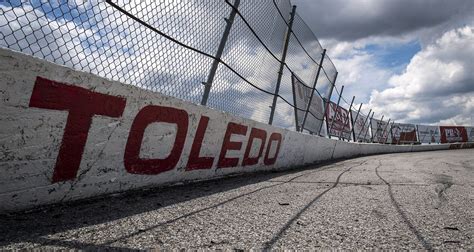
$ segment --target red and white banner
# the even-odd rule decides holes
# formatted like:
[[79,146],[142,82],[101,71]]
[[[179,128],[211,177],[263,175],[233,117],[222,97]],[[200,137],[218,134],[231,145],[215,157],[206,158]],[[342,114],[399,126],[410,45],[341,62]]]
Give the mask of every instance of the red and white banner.
[[391,143],[391,139],[389,136],[390,127],[388,124],[388,122],[375,119],[372,119],[371,121],[372,141],[376,143]]
[[350,121],[349,114],[348,110],[345,109],[333,102],[329,102],[326,112],[327,123],[330,130],[329,135],[339,137],[346,139],[350,139],[351,137]]
[[[298,128],[301,128],[303,123],[305,112],[307,108],[313,90],[306,85],[297,77],[293,73],[292,78],[292,87],[295,106],[300,109],[296,110],[295,116]],[[312,98],[311,103],[307,117],[304,125],[304,129],[317,134],[321,128],[323,122],[324,114],[323,104],[323,100],[317,92],[315,92]]]
[[369,142],[370,140],[370,132],[368,131],[369,127],[369,123],[367,117],[360,114],[360,112],[357,116],[357,112],[353,111],[351,111],[353,121],[354,119],[353,125],[354,129],[353,127],[355,137],[357,142]]
[[412,144],[417,142],[416,126],[413,124],[394,123],[390,125],[391,129],[392,143],[397,144]]
[[440,143],[440,133],[439,128],[438,126],[418,125],[417,126],[419,138],[419,142],[424,143]]
[[462,126],[440,126],[441,139],[441,143],[446,143],[463,142],[467,142],[468,140],[468,136],[466,130],[466,128]]

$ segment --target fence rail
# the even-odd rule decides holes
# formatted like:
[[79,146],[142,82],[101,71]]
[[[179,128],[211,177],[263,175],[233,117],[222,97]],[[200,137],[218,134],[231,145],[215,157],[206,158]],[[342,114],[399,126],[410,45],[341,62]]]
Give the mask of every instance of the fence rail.
[[[260,1],[238,0],[204,1],[156,1],[122,0],[60,1],[12,0],[0,2],[0,46],[16,50],[76,69],[93,73],[100,76],[204,105],[236,115],[290,129],[307,130],[311,133],[327,135],[332,131],[339,109],[328,119],[328,106],[332,96],[342,99],[343,103],[349,104],[336,86],[337,69],[317,38],[289,0],[268,0]],[[310,93],[301,98],[304,102],[295,102],[295,79]],[[323,100],[322,116],[312,110],[313,102]],[[352,138],[356,140],[351,109],[344,118],[351,124]],[[366,120],[364,127],[374,124],[368,116],[359,111],[356,116]],[[320,121],[319,129],[308,128],[305,123],[312,120]],[[295,120],[299,112],[303,112],[304,120]],[[332,122],[326,127],[321,127],[323,121]]]

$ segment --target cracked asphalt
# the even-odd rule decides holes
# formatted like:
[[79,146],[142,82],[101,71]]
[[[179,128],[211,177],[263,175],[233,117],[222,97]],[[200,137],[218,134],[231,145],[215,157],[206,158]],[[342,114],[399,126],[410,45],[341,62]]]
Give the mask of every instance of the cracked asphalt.
[[346,249],[474,249],[474,149],[369,156],[287,171],[250,174],[212,181],[135,192],[37,209],[32,212],[0,215],[0,249],[30,249],[34,248],[61,249],[117,249],[126,250],[188,248],[195,249],[266,249],[270,248],[307,249],[339,248]]

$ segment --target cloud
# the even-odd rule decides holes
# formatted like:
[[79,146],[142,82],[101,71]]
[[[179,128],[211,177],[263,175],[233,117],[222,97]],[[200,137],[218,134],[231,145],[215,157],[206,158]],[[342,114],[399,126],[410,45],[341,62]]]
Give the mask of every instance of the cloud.
[[317,2],[305,0],[294,0],[294,4],[298,5],[297,10],[304,16],[306,21],[313,30],[320,38],[331,39],[336,39],[342,41],[352,41],[363,38],[374,36],[391,36],[396,37],[421,29],[428,28],[450,22],[458,24],[467,18],[472,19],[472,14],[474,11],[474,5],[471,0],[452,0],[448,1],[440,0],[400,0],[396,1],[390,0],[370,0],[358,1],[336,0],[322,0]]
[[[328,53],[339,72],[338,83],[345,85],[345,97],[349,102],[352,95],[357,95],[356,103],[370,99],[378,115],[383,112],[400,119],[434,122],[466,122],[473,110],[472,91],[472,73],[466,70],[472,67],[472,27],[453,30],[452,26],[463,20],[472,21],[466,14],[473,8],[471,3],[460,0],[447,2],[369,0],[357,3],[338,0],[334,1],[323,1],[306,6],[302,3],[298,9],[303,14],[315,8],[319,10],[304,18],[312,29],[324,38],[321,44],[327,44]],[[202,96],[202,82],[206,80],[212,60],[182,47],[130,19],[104,3],[71,5],[63,4],[55,5],[44,2],[10,6],[0,5],[5,15],[0,17],[0,44],[30,54],[42,57],[55,62],[165,94],[199,103]],[[156,15],[148,15],[147,7],[152,6],[141,1],[136,5],[127,4],[127,8],[151,24],[182,41],[214,55],[225,23],[222,18],[228,16],[230,9],[225,2],[202,3],[196,8],[191,8],[192,3],[184,2],[176,5],[174,1],[154,3],[154,7],[163,5]],[[269,91],[274,91],[279,63],[273,59],[237,17],[222,59],[254,84]],[[272,96],[256,90],[221,65],[215,80],[211,96],[210,106],[238,115],[267,122]],[[241,11],[279,59],[285,30],[275,9],[265,4],[255,5],[242,3]],[[390,46],[418,42],[417,37],[422,35],[426,37],[421,44],[422,49],[410,62],[390,68],[378,65],[378,55],[367,50],[367,45],[375,45],[390,49]],[[292,37],[286,63],[307,85],[312,85],[317,67]],[[298,15],[296,33],[314,60],[318,61],[322,48],[304,22]],[[279,101],[276,121],[285,128],[293,125],[292,108]],[[280,94],[288,100],[292,101],[290,74],[285,68]],[[323,71],[316,86],[322,91],[328,81]],[[324,63],[328,75],[333,76],[336,71],[326,59]],[[290,6],[284,1],[278,1],[283,13],[289,12]],[[441,106],[437,111],[421,111],[421,104],[427,108]],[[450,30],[438,40],[431,39],[446,29]],[[55,14],[52,9],[61,9],[66,15]],[[443,102],[432,105],[433,97]],[[319,28],[327,29],[330,33],[318,32]],[[362,110],[368,113],[368,105]],[[453,117],[460,110],[465,111]],[[273,22],[267,22],[271,16]]]
[[474,109],[474,67],[472,56],[474,52],[474,26],[465,26],[447,32],[440,38],[433,43],[427,46],[413,57],[403,73],[391,77],[389,81],[390,87],[381,91],[373,90],[369,104],[380,113],[382,113],[396,121],[456,124],[473,124],[472,118]]
[[339,90],[341,85],[345,86],[344,94],[343,95],[349,103],[352,96],[356,96],[358,103],[369,101],[371,90],[379,88],[387,82],[391,75],[390,71],[377,66],[375,57],[369,53],[363,52],[351,54],[349,58],[340,59],[336,58],[334,61],[339,73],[338,80],[339,78],[338,85]]

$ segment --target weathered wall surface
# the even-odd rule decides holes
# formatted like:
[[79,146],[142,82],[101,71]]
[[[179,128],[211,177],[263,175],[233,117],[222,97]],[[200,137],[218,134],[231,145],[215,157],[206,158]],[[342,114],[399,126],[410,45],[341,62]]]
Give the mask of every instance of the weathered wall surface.
[[287,169],[334,158],[345,158],[370,154],[441,149],[448,149],[450,145],[410,146],[397,146],[349,143],[294,132],[245,119],[163,95],[77,71],[5,49],[0,50],[0,212],[20,210],[40,205],[89,197],[143,187],[157,186],[182,181],[209,179],[236,173],[276,169]]

